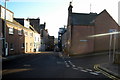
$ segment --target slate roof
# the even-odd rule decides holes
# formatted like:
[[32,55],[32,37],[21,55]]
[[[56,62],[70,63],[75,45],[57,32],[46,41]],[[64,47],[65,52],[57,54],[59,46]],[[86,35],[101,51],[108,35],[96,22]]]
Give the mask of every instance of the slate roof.
[[95,18],[99,15],[96,13],[88,13],[90,14],[84,13],[72,13],[72,24],[75,25],[85,25],[85,26],[89,25],[93,25],[94,23]]

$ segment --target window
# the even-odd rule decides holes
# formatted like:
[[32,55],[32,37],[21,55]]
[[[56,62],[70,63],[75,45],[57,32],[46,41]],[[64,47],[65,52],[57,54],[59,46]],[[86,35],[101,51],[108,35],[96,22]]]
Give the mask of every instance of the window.
[[33,33],[30,33],[30,36],[33,37]]
[[25,46],[24,45],[26,44],[22,43],[22,47],[20,48],[24,48]]
[[18,34],[21,35],[22,35],[22,30],[18,30]]
[[32,46],[32,43],[30,43],[30,46]]
[[34,42],[34,47],[36,47],[36,44]]
[[10,50],[14,50],[14,48],[12,47],[14,47],[13,43],[10,43]]
[[9,34],[14,34],[14,29],[10,27],[9,30]]
[[39,42],[39,38],[38,36],[38,40]]
[[26,31],[24,31],[24,35],[27,36],[28,34],[28,32]]

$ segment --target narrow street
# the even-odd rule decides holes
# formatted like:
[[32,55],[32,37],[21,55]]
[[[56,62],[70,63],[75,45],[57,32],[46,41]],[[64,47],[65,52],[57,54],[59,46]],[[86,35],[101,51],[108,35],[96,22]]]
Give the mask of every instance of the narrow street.
[[3,79],[8,78],[93,78],[95,80],[99,78],[102,80],[105,78],[107,78],[106,80],[110,80],[112,79],[108,79],[109,78],[105,76],[101,73],[94,70],[94,65],[102,62],[103,63],[108,61],[108,56],[106,55],[97,55],[85,56],[77,58],[73,57],[69,58],[59,57],[58,55],[60,54],[57,52],[52,52],[50,53],[44,53],[34,54],[30,54],[27,56],[23,56],[25,57],[15,59],[7,62],[3,62]]

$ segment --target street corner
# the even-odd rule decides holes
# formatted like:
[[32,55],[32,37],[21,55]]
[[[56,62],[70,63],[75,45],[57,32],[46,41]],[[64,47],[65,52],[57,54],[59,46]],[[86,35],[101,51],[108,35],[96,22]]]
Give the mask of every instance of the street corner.
[[113,73],[115,72],[108,69],[104,66],[101,64],[95,64],[94,67],[95,70],[98,71],[99,71],[104,75],[114,80],[120,80],[120,76],[116,75],[116,73]]

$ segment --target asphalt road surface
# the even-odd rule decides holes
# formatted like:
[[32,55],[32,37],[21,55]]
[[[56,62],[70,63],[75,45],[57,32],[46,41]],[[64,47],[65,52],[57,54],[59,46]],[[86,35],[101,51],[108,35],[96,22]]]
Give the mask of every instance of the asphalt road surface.
[[2,68],[3,74],[2,72],[3,77],[2,75],[3,80],[7,78],[12,80],[12,78],[17,78],[15,79],[24,78],[22,79],[27,78],[25,79],[30,78],[28,79],[32,78],[32,79],[36,78],[40,79],[38,78],[79,78],[79,80],[87,79],[88,80],[100,80],[98,79],[105,80],[111,80],[98,71],[94,70],[94,65],[97,64],[104,63],[108,61],[108,56],[106,55],[95,55],[79,57],[69,57],[71,58],[59,56],[59,53],[57,52],[52,52],[50,53],[44,53],[34,54],[30,54],[27,56],[26,56],[9,61],[5,62],[3,62]]

